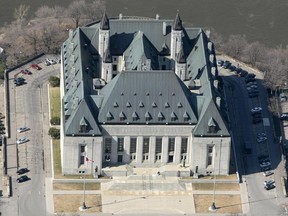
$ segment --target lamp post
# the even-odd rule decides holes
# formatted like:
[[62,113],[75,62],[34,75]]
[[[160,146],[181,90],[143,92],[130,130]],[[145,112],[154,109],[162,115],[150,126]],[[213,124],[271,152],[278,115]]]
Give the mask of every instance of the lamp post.
[[[81,210],[79,211],[85,211],[87,208],[85,201],[85,197],[86,187],[86,179],[85,175],[83,175],[82,179],[83,178],[84,179],[83,182],[83,202],[79,209]],[[82,174],[85,174],[85,171],[80,171]]]

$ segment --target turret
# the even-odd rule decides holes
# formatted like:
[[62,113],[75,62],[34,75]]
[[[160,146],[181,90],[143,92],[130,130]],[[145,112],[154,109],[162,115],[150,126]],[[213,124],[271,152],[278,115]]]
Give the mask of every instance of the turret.
[[182,32],[183,28],[182,25],[182,21],[179,15],[179,13],[177,13],[176,18],[175,18],[171,34],[171,46],[170,51],[171,49],[170,55],[171,59],[175,60],[176,56],[180,50],[181,49],[182,39]]
[[175,68],[175,72],[177,75],[181,80],[185,80],[186,78],[186,73],[187,69],[186,62],[186,58],[183,48],[183,46],[181,46],[181,48],[179,52],[176,57]]
[[112,56],[111,56],[109,47],[108,47],[104,54],[103,60],[102,63],[101,74],[101,78],[105,80],[107,82],[109,82],[112,78]]
[[100,25],[99,34],[99,48],[98,46],[99,55],[103,58],[104,53],[107,49],[109,45],[110,30],[109,19],[108,20],[107,16],[105,12],[104,14],[101,21]]

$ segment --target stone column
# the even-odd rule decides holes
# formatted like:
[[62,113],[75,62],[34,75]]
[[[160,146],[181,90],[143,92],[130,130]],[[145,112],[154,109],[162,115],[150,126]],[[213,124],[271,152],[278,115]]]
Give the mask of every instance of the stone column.
[[181,163],[181,137],[177,136],[176,138],[175,136],[175,144],[174,157],[174,161],[172,162],[177,163]]
[[142,164],[143,158],[143,136],[139,136],[137,137],[137,141],[136,156],[136,163],[138,164]]
[[162,139],[162,149],[161,162],[163,163],[167,163],[168,161],[168,137],[166,136],[165,135]]
[[149,147],[149,163],[153,164],[155,163],[155,159],[156,143],[156,138],[155,136],[151,136],[150,138]]
[[129,163],[130,161],[130,136],[125,136],[124,139],[124,147],[123,158],[123,162],[125,163]]
[[118,151],[117,153],[118,149],[118,145],[117,136],[113,136],[112,138],[111,153],[111,159],[110,157],[111,161],[109,162],[113,163],[116,163],[118,159]]

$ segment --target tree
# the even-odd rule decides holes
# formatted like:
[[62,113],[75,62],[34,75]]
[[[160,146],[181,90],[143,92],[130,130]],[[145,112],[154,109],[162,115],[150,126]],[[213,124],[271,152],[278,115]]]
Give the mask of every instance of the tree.
[[84,8],[85,15],[88,20],[90,21],[94,21],[102,17],[103,14],[105,10],[106,6],[105,1],[103,0],[87,0],[86,5]]
[[248,63],[250,63],[253,67],[256,66],[257,61],[259,61],[262,56],[264,49],[263,45],[257,41],[247,45],[245,50],[244,51],[245,55],[246,53]]
[[48,134],[54,139],[60,139],[60,130],[56,128],[53,127],[52,126],[49,130]]
[[84,15],[84,9],[86,5],[85,1],[83,0],[79,0],[74,1],[68,6],[67,11],[67,16],[71,18],[75,24],[75,28],[77,28],[79,25],[80,20]]
[[59,117],[55,117],[55,116],[51,118],[50,123],[53,125],[60,125],[60,118]]
[[245,35],[230,35],[228,39],[227,43],[225,43],[223,47],[224,47],[224,52],[225,52],[229,55],[234,58],[236,58],[240,60],[242,58],[243,50],[244,52],[246,45],[247,47],[247,43]]
[[15,8],[14,13],[14,17],[19,24],[21,25],[25,22],[28,15],[28,13],[30,8],[31,7],[23,4],[22,4],[17,8]]
[[60,78],[59,77],[51,76],[50,75],[49,82],[52,87],[59,87],[60,85]]

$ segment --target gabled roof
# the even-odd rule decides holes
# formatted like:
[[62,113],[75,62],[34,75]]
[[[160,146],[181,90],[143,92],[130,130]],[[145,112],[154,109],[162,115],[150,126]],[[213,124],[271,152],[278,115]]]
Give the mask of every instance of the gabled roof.
[[[144,34],[140,31],[138,31],[133,40],[129,46],[124,53],[125,65],[125,70],[145,70],[146,64],[150,64],[151,65],[151,69],[155,70],[159,68],[158,58],[154,58],[159,55],[157,50]],[[150,67],[146,69],[150,70]]]
[[[193,135],[196,136],[230,136],[229,132],[225,124],[215,103],[211,97],[211,99],[207,98],[203,106],[200,114],[198,123],[194,129],[193,131]],[[209,127],[210,127],[212,126],[216,127],[216,129],[215,133],[209,133]]]
[[[197,119],[192,106],[191,96],[192,94],[173,71],[123,71],[113,79],[101,90],[99,94],[103,95],[104,99],[98,117],[99,122],[105,122],[105,124],[114,123],[145,124],[148,117],[152,117],[147,123],[156,124],[197,124]],[[107,121],[107,113],[110,112],[114,119],[110,121]],[[133,120],[132,116],[134,112],[137,113],[138,117],[137,121]],[[120,113],[126,117],[125,121],[120,121],[119,117]],[[163,116],[163,121],[159,121],[158,116],[160,112]],[[131,106],[126,106],[128,101]],[[118,106],[113,106],[116,102]],[[189,118],[183,119],[188,115]]]
[[[85,98],[83,99],[82,99],[77,109],[73,114],[67,121],[65,124],[65,134],[70,136],[72,135],[76,136],[80,135],[83,136],[92,135],[96,136],[101,135],[101,133],[100,129],[97,124],[90,108]],[[82,125],[87,126],[87,131],[85,132],[80,132],[80,126],[84,126]]]

